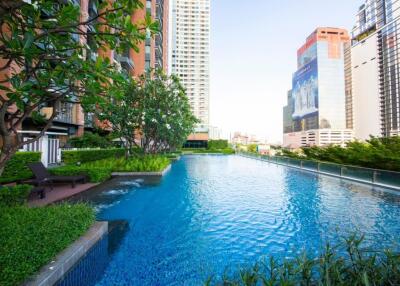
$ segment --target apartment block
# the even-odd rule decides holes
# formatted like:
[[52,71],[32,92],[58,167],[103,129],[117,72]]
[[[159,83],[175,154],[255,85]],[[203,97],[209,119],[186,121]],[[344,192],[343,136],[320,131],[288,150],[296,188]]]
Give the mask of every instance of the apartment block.
[[172,73],[178,75],[187,91],[187,94],[194,114],[201,122],[196,131],[204,134],[208,134],[209,118],[209,60],[210,38],[210,0],[173,0],[172,13],[172,56],[171,69]]
[[356,23],[352,32],[352,40],[351,57],[353,117],[355,134],[356,138],[364,140],[372,136],[382,136],[386,137],[400,134],[400,113],[399,109],[400,99],[399,79],[400,75],[400,47],[397,43],[400,39],[400,0],[367,0],[360,7],[356,17]]

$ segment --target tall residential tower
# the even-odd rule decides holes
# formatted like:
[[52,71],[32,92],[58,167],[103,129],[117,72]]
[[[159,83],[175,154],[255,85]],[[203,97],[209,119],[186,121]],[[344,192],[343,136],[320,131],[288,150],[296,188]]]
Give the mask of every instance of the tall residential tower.
[[[186,88],[188,97],[194,114],[201,122],[197,129],[197,133],[208,133],[209,119],[209,60],[210,38],[210,0],[172,0],[172,27],[171,31],[172,35],[172,58],[171,69],[172,73],[180,77],[183,84]],[[198,137],[201,141],[202,136]]]
[[365,0],[364,4],[359,9],[356,19],[356,23],[352,32],[352,85],[353,123],[356,139],[368,139],[370,135],[377,136],[389,136],[400,135],[400,47],[399,43],[400,37],[400,0]]
[[297,51],[298,67],[292,78],[292,89],[288,94],[288,105],[283,108],[284,130],[284,147],[295,148],[317,145],[321,146],[331,144],[338,144],[342,145],[353,138],[352,130],[348,128],[346,109],[346,90],[348,86],[346,82],[346,68],[345,59],[348,59],[348,46],[350,42],[350,38],[346,30],[335,28],[317,28],[307,39],[305,44]]

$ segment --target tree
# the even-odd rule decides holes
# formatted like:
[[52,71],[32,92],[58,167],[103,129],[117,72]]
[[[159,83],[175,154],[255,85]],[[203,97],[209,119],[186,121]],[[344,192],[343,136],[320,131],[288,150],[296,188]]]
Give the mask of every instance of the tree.
[[179,78],[175,76],[166,76],[161,70],[156,70],[141,77],[142,91],[142,96],[140,97],[138,106],[141,114],[140,129],[142,136],[142,146],[145,153],[155,153],[167,150],[172,150],[183,145],[189,135],[193,132],[195,124],[199,122],[193,114],[187,97],[185,89],[180,82]]
[[[138,43],[146,39],[146,34],[153,34],[157,29],[157,25],[149,16],[141,23],[132,23],[131,16],[135,9],[142,8],[141,0],[100,1],[90,15],[85,18],[80,14],[80,7],[67,0],[48,0],[14,1],[0,0],[0,73],[9,72],[5,78],[0,78],[0,138],[2,143],[0,158],[0,176],[6,163],[21,146],[39,139],[51,125],[57,114],[59,102],[70,102],[91,105],[110,92],[113,85],[121,79],[117,69],[108,58],[92,57],[94,51],[104,52],[110,49],[119,53],[131,48],[138,51]],[[33,139],[23,142],[17,132],[24,120],[43,106],[52,107],[53,112],[40,129],[40,133]]]
[[101,98],[101,100],[90,106],[92,107],[86,106],[95,114],[98,119],[109,123],[113,130],[113,133],[122,140],[126,150],[125,157],[128,158],[134,146],[139,147],[139,143],[135,140],[137,132],[140,127],[140,111],[138,108],[138,102],[141,96],[141,88],[137,82],[127,74],[123,79],[116,82],[112,85],[112,92]]
[[[97,108],[91,107],[99,119],[110,122],[114,132],[124,139],[126,151],[126,156],[128,156],[132,147],[141,145],[145,153],[157,153],[169,149],[173,149],[182,145],[193,130],[197,120],[192,113],[185,90],[176,76],[167,76],[160,70],[150,71],[136,80],[129,77],[125,78],[125,81],[119,81],[120,86],[115,92],[111,92],[108,97],[97,104]],[[141,142],[135,141],[139,137],[141,138]],[[125,91],[120,93],[116,91]]]

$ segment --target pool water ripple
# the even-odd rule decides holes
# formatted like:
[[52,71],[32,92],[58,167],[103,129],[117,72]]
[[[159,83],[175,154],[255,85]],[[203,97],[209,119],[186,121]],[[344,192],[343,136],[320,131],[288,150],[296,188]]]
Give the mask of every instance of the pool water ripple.
[[[199,285],[211,275],[220,275],[237,269],[238,265],[250,264],[265,256],[273,255],[279,258],[291,257],[305,250],[316,255],[326,240],[337,242],[339,238],[358,230],[366,234],[366,245],[377,247],[390,246],[400,238],[400,197],[396,194],[375,189],[371,187],[291,169],[281,166],[236,156],[187,156],[173,164],[172,168],[159,184],[148,184],[144,181],[127,181],[109,189],[109,194],[102,194],[106,201],[92,200],[100,206],[98,215],[99,219],[112,220],[128,220],[129,228],[112,257],[99,285]],[[108,199],[114,195],[115,201]]]

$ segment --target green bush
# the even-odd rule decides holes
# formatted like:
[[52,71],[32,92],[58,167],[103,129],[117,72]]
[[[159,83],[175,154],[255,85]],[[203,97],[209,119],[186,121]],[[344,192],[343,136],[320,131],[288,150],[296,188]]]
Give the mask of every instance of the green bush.
[[75,205],[62,205],[39,208],[30,208],[22,206],[18,207],[8,207],[0,208],[0,285],[4,286],[19,285],[29,277],[35,273],[43,266],[51,261],[58,254],[85,233],[94,222],[95,218],[94,211],[89,206],[81,204]]
[[62,151],[62,161],[66,164],[75,164],[79,163],[83,164],[83,163],[95,161],[110,158],[116,158],[124,156],[125,150],[121,148],[115,148],[111,149],[96,149],[80,150]]
[[[333,163],[350,165],[394,171],[400,171],[400,137],[392,137],[388,138],[372,138],[365,142],[360,142],[356,141],[347,143],[346,147],[334,145],[323,147],[315,147],[303,148],[302,150],[306,159],[318,161],[331,162]],[[296,156],[296,154],[285,150],[283,150],[283,155],[288,156]]]
[[235,150],[231,148],[226,148],[221,150],[223,154],[228,155],[235,154]]
[[228,140],[209,140],[208,143],[208,149],[227,149],[229,147],[228,142]]
[[54,175],[67,176],[82,175],[86,175],[89,179],[90,182],[94,183],[98,183],[103,182],[107,180],[111,177],[111,170],[108,168],[94,167],[90,168],[85,166],[67,165],[65,166],[49,169],[49,172]]
[[395,253],[388,250],[368,250],[362,246],[363,239],[353,235],[341,244],[333,247],[329,243],[318,257],[313,257],[306,254],[300,255],[296,258],[279,261],[271,257],[268,261],[263,260],[251,267],[245,267],[230,277],[226,275],[219,281],[213,281],[213,278],[209,278],[204,285],[244,285],[248,286],[265,285],[363,285],[400,285],[400,253]]
[[14,182],[18,180],[23,180],[32,178],[33,175],[27,165],[34,162],[39,162],[41,158],[41,152],[17,152],[7,163],[5,167],[4,171],[0,178],[0,183],[7,183]]
[[0,187],[0,207],[9,206],[13,206],[24,205],[26,202],[31,190],[32,190],[32,186],[28,185],[19,185],[15,186],[5,187]]
[[69,138],[68,142],[72,147],[79,148],[108,148],[112,147],[112,143],[110,139],[107,137],[102,136],[96,133],[86,132],[82,135],[84,136]]
[[147,156],[136,157],[132,157],[127,160],[124,158],[117,158],[119,159],[111,158],[97,161],[84,164],[83,167],[88,169],[95,168],[107,169],[113,172],[158,172],[163,170],[170,164],[170,160],[164,156],[146,155]]
[[110,178],[112,172],[158,172],[163,170],[170,164],[170,160],[165,156],[157,156],[145,155],[147,156],[132,157],[127,160],[123,157],[117,158],[110,158],[86,163],[79,166],[75,165],[70,165],[49,169],[50,172],[55,175],[85,175],[89,177],[90,182],[96,183],[105,181]]

